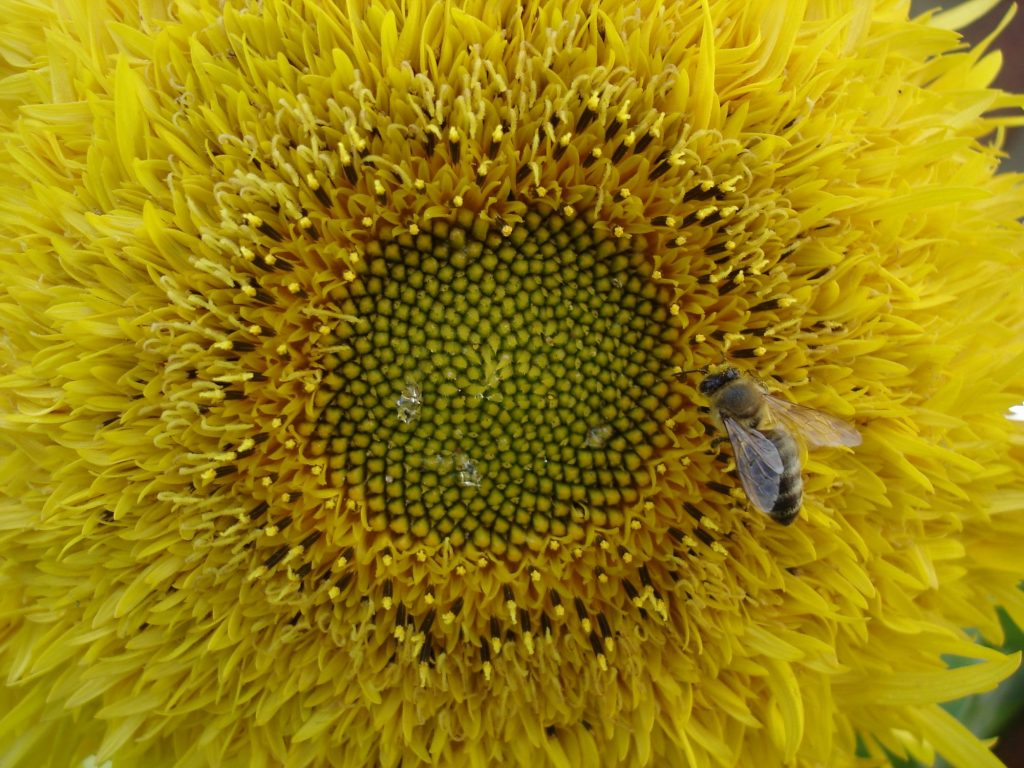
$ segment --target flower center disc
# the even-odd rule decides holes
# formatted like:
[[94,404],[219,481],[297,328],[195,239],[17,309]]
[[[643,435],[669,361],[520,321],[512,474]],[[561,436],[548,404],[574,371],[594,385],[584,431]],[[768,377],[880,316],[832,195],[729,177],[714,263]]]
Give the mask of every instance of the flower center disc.
[[648,459],[670,439],[663,425],[683,402],[670,371],[679,330],[669,326],[671,289],[652,280],[649,261],[626,241],[598,234],[583,220],[532,213],[518,226],[496,230],[435,220],[429,230],[369,244],[361,273],[332,296],[348,320],[334,331],[317,402],[320,410],[315,431],[329,459],[331,485],[363,503],[370,528],[391,531],[397,547],[448,542],[501,554],[512,548],[540,549],[550,537],[583,539],[588,528],[622,525],[627,510],[642,501],[652,482]]

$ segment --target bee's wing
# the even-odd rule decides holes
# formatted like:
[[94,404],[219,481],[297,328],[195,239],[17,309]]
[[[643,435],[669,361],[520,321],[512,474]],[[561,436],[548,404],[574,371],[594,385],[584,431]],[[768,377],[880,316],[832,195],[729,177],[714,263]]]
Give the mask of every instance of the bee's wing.
[[722,418],[734,451],[737,467],[743,487],[750,501],[761,511],[769,515],[778,498],[781,476],[785,467],[776,446],[760,432],[745,427],[730,418]]
[[848,446],[852,447],[860,445],[862,440],[860,433],[850,424],[838,418],[817,410],[796,404],[773,395],[765,394],[770,410],[775,416],[788,422],[799,435],[803,437],[809,447],[836,446]]

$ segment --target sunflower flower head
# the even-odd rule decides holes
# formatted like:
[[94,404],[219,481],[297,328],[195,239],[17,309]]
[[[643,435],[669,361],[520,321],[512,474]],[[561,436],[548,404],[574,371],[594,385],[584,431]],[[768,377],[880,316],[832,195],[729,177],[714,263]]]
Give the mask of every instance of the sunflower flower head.
[[[67,3],[0,1],[0,186],[0,672],[0,763],[13,764],[380,766],[647,766],[846,765],[894,754],[975,767],[999,763],[937,704],[996,685],[1019,662],[971,642],[965,627],[999,640],[998,603],[1024,624],[1016,583],[1024,538],[1021,447],[1002,411],[1024,397],[1020,178],[995,174],[1003,129],[1020,122],[1021,99],[990,88],[999,55],[959,48],[956,27],[971,8],[909,21],[903,3],[636,2],[317,2],[302,0]],[[865,440],[856,451],[829,449],[803,456],[804,504],[798,521],[784,528],[750,506],[738,477],[735,448],[721,442],[695,372],[730,365],[786,398],[855,421]],[[979,663],[949,671],[951,653]]]

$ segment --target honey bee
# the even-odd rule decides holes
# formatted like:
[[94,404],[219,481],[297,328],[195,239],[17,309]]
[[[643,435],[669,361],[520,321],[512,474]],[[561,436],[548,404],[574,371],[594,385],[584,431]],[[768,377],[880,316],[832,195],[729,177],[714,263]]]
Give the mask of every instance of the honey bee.
[[700,392],[708,398],[718,419],[722,422],[732,445],[739,474],[744,490],[754,506],[784,526],[795,521],[801,507],[803,487],[798,437],[810,447],[829,446],[858,446],[862,437],[853,426],[839,419],[816,410],[798,405],[770,394],[756,382],[741,375],[737,369],[730,367],[719,373],[706,375],[699,387]]

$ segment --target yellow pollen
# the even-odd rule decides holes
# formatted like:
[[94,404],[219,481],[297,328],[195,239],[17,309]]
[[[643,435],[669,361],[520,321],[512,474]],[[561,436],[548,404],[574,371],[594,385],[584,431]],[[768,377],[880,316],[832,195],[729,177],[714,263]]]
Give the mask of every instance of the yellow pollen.
[[539,583],[542,577],[540,571],[534,569],[530,571],[530,575],[531,581],[535,583]]
[[559,137],[559,144],[563,147],[567,147],[571,143],[572,133],[568,132]]
[[506,608],[509,615],[510,621],[513,625],[517,624],[517,617],[516,604],[514,600],[506,601]]
[[282,343],[277,346],[275,350],[277,354],[283,356],[287,354],[288,348],[285,343]]
[[313,225],[311,220],[308,216],[304,216],[300,218],[298,223],[301,229],[310,229]]
[[488,661],[483,663],[482,667],[482,671],[484,676],[485,681],[490,682],[492,677],[492,663]]
[[453,143],[459,142],[460,136],[458,130],[454,126],[450,126],[448,133],[448,140]]
[[307,185],[311,190],[315,191],[320,188],[320,184],[313,173],[307,173],[305,178]]
[[258,216],[254,214],[250,213],[246,213],[242,216],[250,226],[254,228],[259,228],[263,223],[262,219]]
[[229,338],[221,341],[217,342],[212,345],[212,348],[223,351],[228,351],[232,350],[234,346],[233,342]]
[[317,330],[320,334],[325,335],[329,334],[331,331],[330,327],[324,324],[323,324],[319,326],[318,325]]
[[640,530],[642,527],[642,522],[636,519],[630,520],[630,528],[633,530]]
[[637,139],[635,131],[630,131],[624,138],[623,143],[628,147],[632,147]]
[[726,181],[719,184],[719,189],[725,192],[730,193],[735,192],[737,183],[743,178],[741,176],[737,175]]
[[675,238],[674,243],[677,246],[681,246],[685,244],[687,239],[685,235],[680,235]]
[[276,263],[277,257],[271,254],[263,255],[263,260],[269,267]]
[[263,531],[264,535],[268,537],[272,537],[276,536],[279,532],[279,527],[274,524],[270,524],[265,527]]
[[372,217],[368,216],[364,216],[361,221],[362,225],[367,228],[371,227],[373,223]]
[[287,285],[287,289],[290,293],[294,294],[298,294],[301,290],[301,285],[297,282],[293,281]]
[[715,552],[722,555],[727,555],[728,552],[724,546],[718,541],[714,541],[711,545],[711,549]]
[[380,197],[384,197],[386,194],[386,190],[383,184],[379,179],[375,179],[373,183],[374,191],[375,194]]
[[530,632],[523,632],[523,641],[528,655],[532,656],[535,652],[535,648],[532,633]]
[[625,235],[625,231],[623,227],[618,225],[612,230],[615,237],[620,238]]
[[539,185],[536,189],[536,193],[539,197],[543,197],[545,196],[547,191],[545,187]]
[[600,159],[603,153],[601,147],[596,147],[591,151],[592,156],[596,159]]
[[699,334],[699,333],[694,336],[694,341],[697,343],[704,343],[706,340],[706,336],[703,334]]
[[425,189],[426,184],[424,180],[417,178],[413,183],[414,188],[419,191]]
[[452,199],[452,204],[456,207],[461,207],[464,202],[462,195],[455,195]]
[[216,477],[216,471],[212,468],[205,471],[201,474],[201,479],[206,483],[212,482]]
[[255,255],[252,250],[245,246],[240,246],[240,254],[245,261],[251,262],[255,260]]
[[389,596],[383,596],[381,603],[384,610],[388,611],[392,608],[393,604],[393,598]]
[[288,450],[294,450],[297,444],[294,438],[290,438],[284,442],[284,447]]
[[697,219],[702,220],[713,214],[717,209],[713,204],[697,210]]
[[576,212],[573,206],[569,205],[563,206],[563,214],[568,218],[574,217]]
[[763,346],[758,346],[753,350],[753,354],[757,357],[762,357],[767,353],[767,349]]
[[420,227],[414,223],[409,226],[408,230],[411,235],[415,236],[420,233]]
[[494,128],[491,134],[492,141],[497,142],[501,141],[504,134],[503,126],[499,125]]
[[514,230],[512,226],[507,224],[502,227],[501,234],[505,237],[510,237]]
[[592,111],[596,111],[600,104],[600,100],[598,94],[594,92],[589,98],[587,102],[587,109]]
[[628,188],[624,187],[625,188],[620,189],[619,194],[622,199],[627,199],[630,197],[631,193]]

